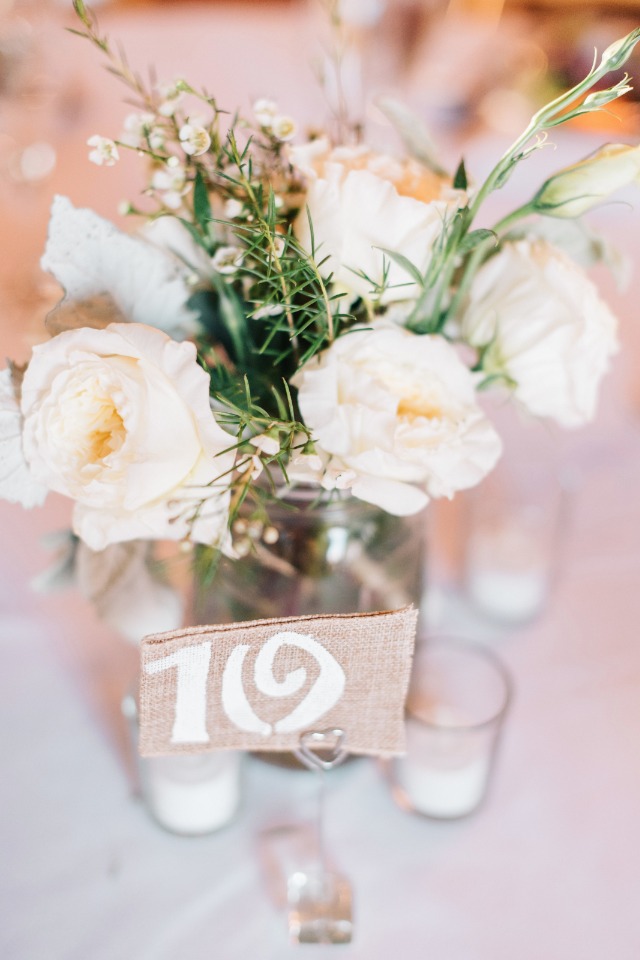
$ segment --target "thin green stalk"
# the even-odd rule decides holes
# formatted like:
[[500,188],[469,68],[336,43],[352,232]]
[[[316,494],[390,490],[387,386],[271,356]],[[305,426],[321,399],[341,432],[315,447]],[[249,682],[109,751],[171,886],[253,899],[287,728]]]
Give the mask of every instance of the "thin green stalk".
[[[503,155],[486,179],[469,207],[472,219],[490,192],[494,190],[511,165],[526,154],[526,146],[535,136],[543,133],[547,129],[564,122],[563,117],[554,123],[554,119],[595,85],[598,81],[611,72],[612,66],[604,58],[599,67],[591,70],[585,78],[568,91],[560,95],[542,108],[533,116],[526,129]],[[633,40],[633,46],[637,42],[637,38]]]
[[[473,251],[466,262],[460,282],[450,304],[449,310],[450,316],[455,316],[462,301],[466,294],[477,271],[481,265],[493,243],[494,246],[496,242],[487,240],[479,244]],[[527,216],[533,212],[533,205],[529,202],[504,217],[493,226],[492,231],[498,236],[518,220]]]

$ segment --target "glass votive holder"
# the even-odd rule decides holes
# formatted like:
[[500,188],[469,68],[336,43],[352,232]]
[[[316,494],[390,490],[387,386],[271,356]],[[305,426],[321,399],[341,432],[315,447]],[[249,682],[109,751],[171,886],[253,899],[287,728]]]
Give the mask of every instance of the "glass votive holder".
[[235,816],[241,800],[241,768],[244,755],[237,751],[217,751],[202,753],[152,757],[141,757],[137,750],[138,733],[137,704],[134,696],[130,695],[123,700],[122,710],[129,723],[132,746],[135,753],[141,799],[150,815],[166,830],[179,835],[201,835],[213,832],[228,824]]
[[466,593],[476,609],[493,619],[511,624],[526,623],[542,612],[548,600],[552,578],[557,566],[563,490],[554,472],[531,471],[524,477],[508,471],[505,464],[468,495],[464,549],[464,577]]
[[466,816],[478,808],[485,797],[493,768],[500,731],[511,699],[512,684],[507,670],[494,653],[477,644],[455,638],[435,638],[416,653],[406,711],[407,754],[392,761],[393,798],[405,809],[438,819],[454,819]]

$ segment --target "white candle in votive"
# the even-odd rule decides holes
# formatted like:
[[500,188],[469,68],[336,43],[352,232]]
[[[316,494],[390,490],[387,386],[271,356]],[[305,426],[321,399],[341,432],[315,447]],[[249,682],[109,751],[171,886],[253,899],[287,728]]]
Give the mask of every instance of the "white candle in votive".
[[[410,717],[407,720],[407,756],[396,760],[396,781],[412,807],[419,812],[433,817],[448,818],[460,817],[472,812],[479,804],[485,793],[490,765],[490,744],[480,735],[460,728],[450,729],[428,726]],[[437,708],[433,713],[434,722],[450,720],[453,712]]]
[[217,830],[230,821],[237,809],[240,797],[240,772],[241,754],[233,751],[221,751],[214,753],[146,758],[142,759],[143,786],[150,810],[161,825],[173,832],[184,834],[202,834]]
[[533,569],[529,571],[513,571],[488,568],[471,571],[468,577],[468,590],[471,598],[481,610],[506,621],[518,622],[530,619],[542,609],[546,600],[547,590],[547,578],[543,572]]
[[545,554],[543,543],[537,542],[535,530],[521,529],[514,524],[490,528],[481,528],[474,535],[468,547],[467,568],[467,589],[472,600],[486,613],[507,621],[516,622],[528,620],[541,610],[546,600],[548,583],[548,559]]

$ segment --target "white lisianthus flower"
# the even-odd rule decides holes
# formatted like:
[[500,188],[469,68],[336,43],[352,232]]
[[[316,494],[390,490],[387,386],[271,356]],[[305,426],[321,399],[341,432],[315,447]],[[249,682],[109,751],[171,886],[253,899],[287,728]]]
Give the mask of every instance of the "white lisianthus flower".
[[599,382],[609,366],[610,357],[617,351],[616,319],[600,297],[594,285],[577,266],[561,252],[543,240],[523,240],[507,245],[481,268],[474,281],[462,321],[462,336],[473,346],[482,350],[482,370],[488,375],[505,375],[513,381],[515,397],[534,415],[552,418],[565,427],[578,426],[592,419],[595,412]]
[[581,161],[560,171],[546,181],[536,195],[532,203],[533,208],[544,215],[562,218],[574,218],[583,214],[618,190],[633,182],[640,183],[640,147],[621,144],[609,144],[602,147]]
[[431,497],[451,497],[456,491],[475,485],[493,468],[502,450],[499,437],[477,404],[473,376],[460,359],[454,348],[441,336],[419,336],[396,326],[377,325],[373,329],[352,331],[305,365],[293,378],[304,423],[311,429],[318,453],[332,454],[330,483],[336,488],[348,487],[357,498],[376,504],[394,515],[408,515],[419,511]]
[[294,230],[304,249],[311,254],[312,248],[307,208],[313,225],[316,257],[318,261],[328,258],[321,268],[325,277],[332,273],[334,282],[357,295],[370,299],[374,296],[374,285],[382,285],[387,270],[386,288],[380,298],[382,304],[416,298],[419,291],[416,283],[405,269],[384,255],[384,248],[406,257],[421,273],[427,269],[434,243],[442,233],[444,224],[459,204],[463,193],[452,190],[450,182],[432,173],[413,161],[400,162],[369,150],[366,146],[330,148],[326,139],[318,139],[302,146],[289,149],[291,161],[307,179],[307,195],[304,209],[297,218]]
[[185,153],[191,156],[199,156],[207,152],[211,144],[211,138],[209,133],[203,126],[188,122],[181,127],[179,133],[179,139],[182,147]]
[[86,141],[87,145],[93,148],[89,154],[89,160],[96,165],[113,166],[119,159],[119,152],[116,143],[111,139],[98,135],[93,135]]
[[35,348],[22,384],[23,448],[32,476],[44,485],[75,500],[73,530],[92,550],[101,550],[111,543],[136,539],[191,539],[198,542],[218,543],[224,540],[228,513],[227,481],[215,481],[233,467],[234,452],[222,452],[230,446],[228,434],[216,423],[209,406],[209,378],[197,363],[194,344],[174,341],[159,330],[142,324],[116,323],[100,330],[85,327],[65,332]]

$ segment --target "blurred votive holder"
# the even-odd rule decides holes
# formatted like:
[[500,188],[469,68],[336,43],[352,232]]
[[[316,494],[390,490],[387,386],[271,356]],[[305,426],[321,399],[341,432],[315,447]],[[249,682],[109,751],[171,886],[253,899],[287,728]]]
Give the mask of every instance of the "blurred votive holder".
[[477,610],[493,619],[514,625],[531,621],[542,612],[547,604],[559,554],[563,490],[556,477],[549,475],[538,481],[525,484],[501,475],[494,478],[490,477],[469,495],[467,506],[464,552],[464,577],[466,594]]
[[497,655],[478,644],[457,638],[432,638],[416,654],[406,709],[407,753],[392,762],[393,799],[404,809],[436,819],[455,819],[467,816],[476,810],[485,798],[493,769],[499,737],[512,695],[512,683],[508,672]]
[[168,831],[183,836],[208,834],[222,828],[234,819],[241,800],[241,772],[243,753],[236,751],[220,751],[152,757],[141,757],[137,751],[138,733],[137,704],[134,696],[129,695],[123,699],[122,710],[129,723],[132,745],[135,752],[141,799],[153,819]]

